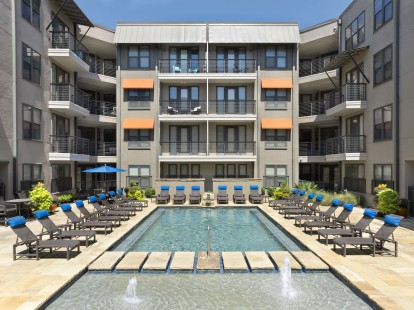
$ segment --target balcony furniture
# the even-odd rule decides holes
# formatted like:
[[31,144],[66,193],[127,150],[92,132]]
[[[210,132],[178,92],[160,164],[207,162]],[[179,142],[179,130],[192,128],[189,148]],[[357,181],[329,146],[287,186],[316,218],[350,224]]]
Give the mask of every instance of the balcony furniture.
[[185,187],[183,186],[176,186],[176,194],[174,196],[173,200],[174,204],[184,204],[186,201],[186,194],[185,196],[184,191]]
[[192,114],[200,114],[201,112],[201,106],[197,106],[197,107],[192,108],[190,112]]
[[236,186],[238,185],[234,186],[233,202],[236,203],[243,203],[243,205],[246,201],[246,200],[245,196],[243,192],[243,187],[241,186]]
[[28,198],[20,198],[18,199],[14,199],[5,201],[6,204],[15,204],[17,207],[17,211],[19,216],[21,215],[22,211],[27,215],[30,216],[31,214],[31,212],[29,204],[31,200]]
[[188,69],[188,73],[198,73],[199,71],[199,67],[194,67],[196,68],[190,68]]
[[173,114],[178,114],[178,110],[177,110],[170,106],[168,106],[167,110],[168,114],[175,115]]
[[172,72],[175,73],[181,73],[182,70],[180,69],[182,68],[176,65],[173,65],[172,68]]

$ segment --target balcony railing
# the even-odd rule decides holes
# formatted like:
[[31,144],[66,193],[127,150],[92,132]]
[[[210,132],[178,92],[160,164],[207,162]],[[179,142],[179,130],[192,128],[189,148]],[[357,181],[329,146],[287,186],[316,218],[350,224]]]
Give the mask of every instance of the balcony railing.
[[78,137],[70,136],[58,136],[50,135],[50,148],[51,146],[50,152],[55,153],[66,153],[79,154],[83,154],[90,155],[90,141],[87,139]]
[[394,189],[394,181],[392,180],[388,180],[372,179],[371,182],[371,186],[373,194],[374,192],[374,188],[381,184],[384,184],[388,187],[386,188]]
[[151,101],[128,101],[128,109],[131,110],[149,110],[151,107]]
[[89,109],[90,107],[90,95],[76,88],[70,84],[59,84],[51,83],[51,101],[69,101],[75,104],[84,108]]
[[207,153],[207,143],[205,142],[162,142],[160,143],[161,149],[161,153],[164,154],[175,155],[179,156],[192,155],[206,155]]
[[177,115],[194,115],[205,114],[207,113],[206,108],[206,101],[190,100],[169,100],[165,101],[160,101],[160,114]]
[[44,181],[42,180],[23,180],[22,182],[21,180],[20,189],[22,191],[26,191],[30,190],[39,182],[44,183]]
[[364,178],[346,177],[345,175],[344,180],[344,188],[350,191],[361,193],[366,193],[366,179]]
[[256,100],[209,100],[209,114],[256,114]]
[[128,141],[128,149],[150,149],[151,147],[151,141]]
[[112,77],[116,77],[116,67],[115,60],[113,61],[104,60],[93,57],[87,55],[83,57],[83,59],[90,67],[89,71],[93,73]]
[[286,149],[287,147],[287,141],[265,141],[265,149]]
[[351,153],[366,153],[366,136],[361,135],[359,136],[344,136],[327,139],[325,142],[326,155],[336,154]]
[[159,73],[174,73],[178,74],[187,73],[201,73],[206,71],[206,59],[191,60],[163,59],[159,59]]
[[210,153],[214,153],[218,155],[245,155],[250,154],[255,155],[256,151],[256,142],[250,141],[240,141],[238,142],[210,142],[209,145],[209,149]]
[[209,59],[209,72],[212,73],[252,73],[256,72],[256,59]]
[[337,55],[332,55],[326,57],[309,61],[305,61],[300,63],[299,68],[299,77],[310,76],[308,75],[318,74],[324,72],[324,67],[330,63]]
[[326,110],[334,107],[342,103],[349,101],[366,101],[366,83],[355,83],[353,84],[346,84],[342,86],[340,90],[336,90],[326,95],[325,99],[326,105]]
[[75,53],[79,58],[84,59],[89,56],[89,52],[87,48],[74,37],[70,32],[66,31],[49,31],[49,39],[51,48],[60,49],[69,49]]
[[308,116],[321,115],[325,114],[325,101],[323,100],[318,100],[314,101],[306,102],[299,103],[299,117],[304,117]]
[[98,142],[94,154],[97,156],[116,156],[116,142]]
[[289,176],[263,176],[263,183],[264,187],[279,187],[281,182],[289,182]]
[[116,117],[116,103],[103,101],[97,100],[91,100],[90,103],[90,113],[96,115],[111,116]]
[[321,156],[325,155],[325,142],[318,143],[306,142],[299,142],[299,156]]
[[286,110],[288,106],[288,101],[265,101],[265,110]]
[[148,188],[152,187],[152,176],[126,176],[126,182],[127,186],[130,186],[133,181],[135,183],[142,188]]
[[57,178],[52,178],[51,181],[51,191],[52,193],[56,192],[60,192],[67,191],[72,189],[72,177],[61,177]]

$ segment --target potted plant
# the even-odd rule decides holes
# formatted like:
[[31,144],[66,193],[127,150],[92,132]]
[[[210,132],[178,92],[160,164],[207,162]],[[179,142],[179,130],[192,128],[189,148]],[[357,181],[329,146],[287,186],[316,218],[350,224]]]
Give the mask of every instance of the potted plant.
[[59,204],[59,199],[55,194],[51,194],[52,196],[52,204],[49,209],[50,214],[51,213],[55,213],[54,212],[57,208]]
[[[373,206],[371,206],[375,209],[378,209],[378,196],[381,191],[387,188],[387,185],[385,184],[379,184],[378,186],[373,189],[374,196],[373,199]],[[380,215],[379,213],[378,215]]]
[[391,189],[387,188],[382,190],[378,193],[378,209],[381,213],[385,215],[390,214],[395,214],[400,208],[400,199],[398,193]]
[[400,199],[400,207],[396,214],[400,216],[407,217],[408,213],[408,200],[404,198],[402,199]]
[[29,193],[30,203],[31,201],[31,207],[32,211],[41,210],[49,210],[52,204],[53,200],[52,196],[49,192],[45,187],[45,186],[42,182],[38,182]]

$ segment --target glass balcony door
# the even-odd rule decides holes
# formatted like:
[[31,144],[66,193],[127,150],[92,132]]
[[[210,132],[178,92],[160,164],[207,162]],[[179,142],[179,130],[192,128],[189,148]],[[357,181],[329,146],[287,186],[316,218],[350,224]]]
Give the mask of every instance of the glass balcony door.
[[199,126],[170,126],[170,154],[173,155],[181,154],[185,155],[186,154],[198,154],[199,150]]
[[217,153],[245,153],[246,135],[246,126],[217,126],[217,130],[216,134],[217,140],[216,144]]
[[216,105],[216,113],[219,114],[246,114],[246,87],[243,86],[239,87],[220,87],[222,86],[216,88],[216,97],[217,101]]

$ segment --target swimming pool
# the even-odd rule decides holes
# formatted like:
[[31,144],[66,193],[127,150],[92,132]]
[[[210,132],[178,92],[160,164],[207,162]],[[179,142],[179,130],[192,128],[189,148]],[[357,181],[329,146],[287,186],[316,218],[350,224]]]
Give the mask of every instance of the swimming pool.
[[296,241],[290,238],[282,230],[263,215],[260,211],[255,208],[189,208],[160,208],[128,235],[111,250],[118,251],[168,251],[172,252],[181,251],[191,251],[195,252],[206,251],[208,235],[207,230],[210,226],[211,251],[296,251],[304,249]]

